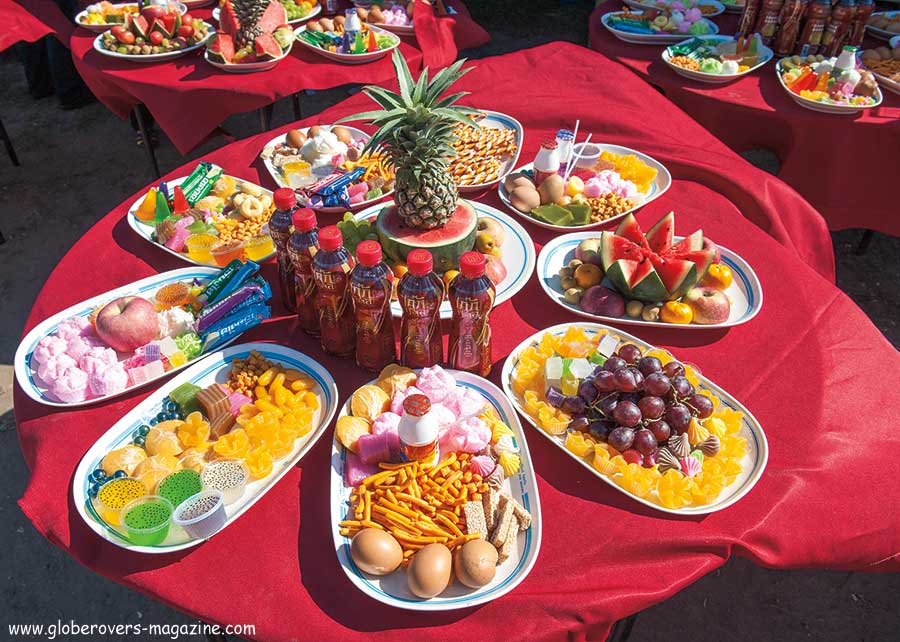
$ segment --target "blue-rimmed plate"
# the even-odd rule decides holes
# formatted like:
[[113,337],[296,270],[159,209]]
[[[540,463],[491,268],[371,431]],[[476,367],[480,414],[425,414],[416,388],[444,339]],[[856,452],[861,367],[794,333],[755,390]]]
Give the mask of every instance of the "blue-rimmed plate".
[[889,41],[899,34],[895,31],[890,31],[886,29],[874,26],[872,22],[881,18],[892,19],[900,18],[900,11],[895,10],[893,11],[884,11],[872,13],[865,29],[869,35],[880,40]]
[[[47,393],[47,387],[40,382],[32,365],[32,357],[36,344],[46,336],[54,332],[62,321],[74,317],[87,317],[99,306],[123,296],[136,295],[145,298],[152,298],[156,291],[165,285],[176,282],[196,280],[203,285],[220,272],[219,268],[192,267],[169,271],[146,278],[96,296],[68,308],[48,318],[33,328],[22,340],[17,349],[14,360],[14,367],[16,379],[23,390],[30,398],[44,405],[67,408],[83,406],[105,401],[134,390],[171,374],[186,367],[189,363],[168,371],[161,376],[136,386],[130,386],[121,392],[110,395],[90,398],[80,402],[65,403],[54,400]],[[132,355],[119,353],[120,361]]]
[[489,110],[479,110],[484,117],[477,121],[482,128],[493,129],[507,129],[515,131],[515,141],[516,149],[515,153],[503,161],[496,179],[481,183],[470,183],[457,181],[458,190],[462,193],[468,193],[486,190],[501,182],[512,170],[516,165],[524,140],[524,129],[520,122],[511,116],[502,113]]
[[749,410],[728,393],[702,375],[695,366],[691,366],[697,373],[700,383],[699,389],[709,391],[718,397],[721,405],[744,414],[738,435],[747,440],[747,451],[741,462],[742,471],[731,483],[722,490],[718,498],[708,504],[673,509],[667,508],[656,501],[654,490],[647,498],[640,497],[622,488],[606,475],[602,474],[591,465],[590,459],[580,457],[565,447],[565,431],[560,435],[553,435],[540,428],[524,409],[522,397],[515,392],[512,385],[512,377],[519,364],[521,352],[530,346],[539,344],[542,336],[547,333],[557,337],[563,335],[571,326],[582,328],[589,337],[610,334],[621,342],[633,343],[645,351],[655,347],[638,338],[615,328],[599,324],[579,322],[554,326],[533,335],[516,347],[506,359],[501,375],[501,380],[504,391],[521,415],[543,436],[604,482],[638,502],[657,510],[675,515],[698,515],[716,512],[735,503],[750,491],[762,475],[768,461],[768,448],[767,439],[761,426]]
[[[335,438],[332,453],[330,505],[333,536],[336,554],[346,575],[357,588],[373,599],[398,608],[420,611],[444,611],[466,608],[489,602],[513,590],[528,574],[536,561],[542,538],[542,517],[536,479],[523,429],[513,406],[503,392],[490,382],[474,374],[447,369],[459,384],[476,390],[493,406],[501,419],[514,433],[513,439],[519,450],[521,467],[517,475],[504,481],[501,491],[509,494],[532,514],[531,528],[519,533],[515,550],[505,562],[497,567],[496,577],[486,586],[476,589],[469,588],[456,581],[437,597],[429,599],[418,598],[409,591],[405,570],[400,569],[389,575],[380,577],[365,574],[354,563],[349,553],[350,538],[340,534],[339,522],[344,520],[350,505],[349,498],[352,488],[344,485],[345,449]],[[340,411],[339,417],[350,414],[349,398]]]
[[[676,325],[659,321],[647,321],[626,316],[618,318],[590,314],[565,299],[558,275],[559,270],[575,258],[575,250],[581,241],[592,238],[598,238],[598,233],[580,232],[557,237],[544,246],[537,260],[536,272],[540,285],[548,296],[559,305],[574,313],[591,319],[622,324],[657,327],[672,329],[704,329],[730,327],[748,322],[758,313],[762,305],[763,297],[761,285],[755,273],[746,261],[734,252],[718,245],[721,256],[721,262],[728,266],[733,274],[733,283],[724,291],[732,303],[729,319],[724,323],[712,325],[702,325],[696,324]],[[603,285],[613,287],[604,279]],[[675,237],[677,241],[683,237]]]
[[[768,47],[759,42],[757,43],[759,55],[757,64],[743,71],[733,74],[717,74],[688,69],[675,64],[671,62],[672,57],[669,46],[662,53],[662,60],[677,74],[683,77],[709,84],[723,84],[737,79],[745,75],[752,73],[766,64],[774,57],[774,52]],[[733,36],[712,35],[699,37],[707,44],[715,45],[720,43],[735,41]],[[676,44],[681,45],[686,44],[694,39],[688,39]]]
[[[618,29],[616,27],[609,24],[610,18],[620,15],[625,12],[611,12],[604,14],[601,18],[601,22],[603,26],[617,38],[629,44],[653,45],[674,44],[684,39],[691,34],[662,32],[658,33],[635,33]],[[698,34],[703,36],[710,35],[714,35],[719,33],[719,27],[713,22],[705,18],[700,18],[707,26],[708,30],[706,34]],[[629,13],[640,15],[643,14],[643,10],[633,10]]]
[[[476,211],[478,217],[486,216],[497,220],[504,227],[505,239],[501,249],[501,260],[507,272],[506,277],[502,282],[496,285],[495,307],[509,299],[523,287],[530,277],[535,265],[535,251],[533,242],[524,228],[510,217],[494,208],[475,201],[467,201]],[[356,220],[363,220],[376,217],[383,207],[391,206],[390,201],[369,208],[355,215]],[[441,319],[448,319],[453,315],[449,302],[445,300],[441,307]],[[402,310],[398,302],[394,301],[391,308],[394,316],[401,316]]]
[[[700,6],[712,7],[713,11],[709,11],[703,14],[704,17],[711,18],[720,15],[725,12],[726,8],[724,4],[715,0],[700,0],[697,2],[685,2],[686,9],[697,8]],[[638,0],[624,0],[624,4],[633,9],[647,10],[663,10],[671,6],[671,2],[654,2],[654,0],[646,0],[642,2]]]
[[[602,150],[621,155],[633,155],[646,164],[657,170],[657,175],[641,203],[632,208],[621,213],[603,220],[585,225],[562,226],[550,224],[533,217],[530,213],[525,213],[518,210],[512,205],[509,199],[509,193],[502,181],[498,187],[498,194],[501,200],[507,208],[518,216],[537,226],[561,232],[590,229],[606,226],[623,218],[629,213],[636,211],[648,203],[658,198],[668,190],[672,183],[671,174],[664,165],[652,157],[636,150],[618,145],[599,143],[595,143]],[[533,163],[529,163],[515,170],[516,173],[520,172],[533,173]],[[595,144],[592,140],[591,147]]]
[[224,529],[252,506],[286,474],[316,443],[330,423],[337,409],[337,387],[331,374],[312,358],[287,347],[269,343],[246,343],[213,353],[168,382],[120,419],[87,451],[75,471],[72,489],[74,502],[79,514],[91,530],[103,538],[122,548],[138,553],[163,554],[190,548],[205,540],[191,539],[179,526],[171,525],[166,539],[159,546],[140,546],[129,543],[126,537],[102,520],[94,509],[88,494],[91,472],[95,470],[108,452],[131,443],[133,433],[150,418],[160,412],[162,400],[175,388],[187,381],[203,388],[216,383],[226,383],[231,362],[236,359],[245,359],[254,349],[270,361],[307,373],[315,382],[314,392],[320,400],[320,406],[314,416],[312,430],[295,441],[293,452],[275,462],[272,472],[266,477],[248,483],[244,494],[240,499],[226,507],[227,519]]

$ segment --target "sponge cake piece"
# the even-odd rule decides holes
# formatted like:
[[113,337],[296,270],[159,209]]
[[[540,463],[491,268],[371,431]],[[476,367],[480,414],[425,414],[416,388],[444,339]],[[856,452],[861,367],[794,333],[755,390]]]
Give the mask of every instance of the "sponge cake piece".
[[482,502],[478,501],[469,501],[464,506],[464,512],[466,519],[467,533],[478,533],[483,540],[488,540],[490,531],[487,526]]
[[498,565],[504,563],[510,556],[515,549],[518,538],[519,528],[516,528],[514,524],[507,529],[507,533],[506,537],[498,551]]
[[492,533],[491,542],[498,550],[502,547],[507,537],[508,532],[515,521],[513,503],[512,498],[505,494],[500,497],[497,517],[495,527]]
[[496,520],[499,504],[500,495],[494,489],[490,489],[485,493],[483,494],[482,499],[483,508],[487,527],[489,532],[492,532],[496,525]]

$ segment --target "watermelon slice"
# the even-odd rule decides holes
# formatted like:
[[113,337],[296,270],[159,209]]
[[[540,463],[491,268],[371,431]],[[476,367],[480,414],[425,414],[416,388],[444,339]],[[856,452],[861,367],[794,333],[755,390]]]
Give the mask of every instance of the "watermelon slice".
[[141,38],[148,39],[151,29],[149,24],[146,18],[140,15],[127,14],[131,19],[131,27],[136,36]]
[[618,259],[607,270],[606,275],[613,286],[627,298],[651,301],[660,301],[666,298],[667,291],[650,261],[644,258],[639,262],[626,259]]
[[232,42],[240,28],[240,23],[235,15],[230,1],[226,1],[222,6],[220,10],[219,31],[224,33],[232,37]]
[[635,217],[629,213],[622,221],[617,228],[615,232],[616,235],[625,238],[646,249],[649,249],[644,235]]
[[275,39],[270,33],[264,33],[256,38],[254,42],[255,53],[260,60],[272,59],[276,59],[282,56],[283,52],[281,47]]
[[415,229],[405,226],[396,212],[396,207],[387,207],[381,210],[374,226],[385,255],[394,262],[403,261],[412,249],[423,248],[431,252],[434,263],[434,270],[439,274],[451,269],[458,269],[460,255],[474,247],[477,231],[477,215],[473,207],[467,202],[460,200],[455,213],[444,227],[426,230]]
[[672,246],[674,238],[674,212],[670,211],[653,226],[646,234],[646,240],[650,249],[658,254],[665,254]]
[[266,8],[262,16],[257,24],[265,34],[270,34],[276,30],[279,26],[284,25],[288,22],[287,14],[285,9],[281,3],[276,0],[272,0]]
[[605,271],[608,271],[610,266],[616,261],[620,259],[625,259],[637,262],[646,257],[646,251],[638,245],[633,242],[614,233],[604,231],[601,235],[601,242],[600,246],[601,260],[602,265]]
[[232,36],[221,32],[216,34],[210,43],[207,48],[210,56],[225,63],[232,63],[234,58],[235,51],[234,42]]
[[702,249],[703,245],[703,235],[702,230],[697,230],[671,247],[670,252],[675,255],[679,255],[685,253]]

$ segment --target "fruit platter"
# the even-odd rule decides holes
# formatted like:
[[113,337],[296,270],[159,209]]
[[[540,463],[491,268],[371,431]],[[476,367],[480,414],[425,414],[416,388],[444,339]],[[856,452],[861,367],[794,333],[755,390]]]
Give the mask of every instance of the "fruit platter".
[[[367,207],[393,192],[394,174],[383,153],[369,153],[363,150],[370,136],[355,127],[336,125],[315,125],[310,127],[291,130],[270,140],[260,153],[260,158],[269,174],[279,187],[295,188],[300,206],[309,207],[321,213],[341,213]],[[339,191],[331,191],[336,182],[344,183]]]
[[718,34],[719,28],[715,23],[703,17],[699,9],[692,9],[685,12],[653,9],[644,9],[605,13],[601,18],[602,25],[617,38],[627,43],[656,45],[677,43],[687,36],[701,36]]
[[450,162],[449,168],[459,191],[468,193],[482,191],[490,188],[501,181],[516,166],[524,138],[524,129],[519,121],[503,113],[487,110],[480,110],[470,117],[478,126],[458,124],[454,131],[455,138],[452,144],[456,153]]
[[[317,2],[312,2],[308,0],[294,1],[296,0],[278,0],[286,12],[286,24],[291,25],[297,25],[318,15],[321,11],[321,5]],[[212,18],[218,22],[222,11],[221,6],[218,6],[212,10]],[[226,1],[222,0],[221,4],[224,5]]]
[[750,266],[734,252],[715,244],[698,230],[687,237],[674,237],[675,217],[670,211],[644,235],[633,215],[629,214],[614,232],[580,232],[557,237],[544,246],[537,260],[538,280],[547,295],[559,305],[579,315],[606,322],[656,327],[677,327],[693,329],[729,327],[749,322],[761,309],[763,298],[760,282]]
[[[88,5],[85,9],[78,13],[75,18],[76,24],[86,29],[96,32],[103,32],[116,25],[124,25],[128,15],[135,16],[141,13],[137,3],[115,4],[105,1]],[[185,4],[178,2],[159,2],[147,6],[159,6],[163,8],[167,7],[182,14],[188,12]]]
[[814,111],[833,114],[855,114],[865,109],[871,109],[881,104],[883,97],[876,78],[871,72],[864,68],[856,68],[858,82],[847,84],[835,80],[831,75],[835,62],[835,58],[818,60],[819,56],[812,62],[809,57],[792,56],[780,59],[775,69],[781,86],[798,105]]
[[93,44],[93,49],[106,56],[138,62],[154,62],[175,58],[200,48],[214,32],[211,25],[184,12],[183,7],[172,4],[166,6],[158,5],[145,6],[140,14],[125,14],[124,23],[113,27],[97,36]]
[[236,259],[261,262],[272,256],[275,250],[266,227],[269,217],[274,210],[272,193],[250,182],[224,174],[220,167],[201,161],[189,176],[161,182],[135,201],[126,215],[129,227],[148,242],[185,261],[197,265],[213,265],[224,266]]
[[875,38],[887,41],[894,37],[900,35],[900,11],[873,12],[867,21],[866,30],[869,35]]
[[433,367],[415,371],[391,364],[382,371],[378,379],[358,389],[344,405],[336,423],[331,472],[331,518],[335,550],[343,570],[358,589],[374,599],[398,608],[423,611],[439,611],[466,608],[491,601],[513,590],[530,573],[541,544],[541,513],[537,486],[526,439],[513,406],[496,386],[475,374]]
[[63,310],[39,324],[23,338],[15,354],[15,374],[20,386],[29,397],[42,404],[68,408],[105,401],[158,380],[185,367],[203,355],[235,340],[241,333],[268,318],[269,286],[256,274],[258,266],[248,262],[243,268],[233,264],[224,270],[193,267],[162,273],[104,293]]
[[679,11],[683,13],[692,9],[697,9],[702,17],[711,18],[720,15],[725,12],[725,5],[716,0],[624,0],[624,4],[633,9],[651,9],[671,11]]
[[690,39],[668,47],[663,51],[662,60],[678,75],[701,82],[713,84],[726,83],[751,73],[762,67],[774,57],[774,51],[762,44],[759,37],[755,35],[745,39],[740,37],[736,40],[730,36],[707,36]]
[[[295,37],[301,45],[330,60],[347,64],[361,64],[380,59],[398,47],[401,41],[397,35],[368,23],[357,20],[358,30],[351,32],[345,29],[342,24],[324,18],[310,21],[295,30]],[[328,20],[323,27],[322,22]]]
[[517,347],[506,360],[501,377],[503,388],[518,410],[542,435],[610,486],[653,509],[676,515],[702,515],[722,510],[745,496],[760,478],[768,460],[768,444],[761,425],[740,402],[700,374],[697,367],[678,361],[672,354],[618,330],[598,323],[562,324],[537,333]]
[[499,197],[506,207],[521,217],[538,226],[559,231],[594,228],[617,220],[659,197],[669,189],[672,181],[670,173],[660,162],[647,155],[627,147],[597,143],[575,146],[574,167],[567,181],[560,174],[551,174],[535,185],[536,177],[533,163],[521,167],[507,175],[499,187]]
[[240,517],[299,462],[325,431],[337,409],[337,387],[331,375],[314,360],[289,348],[266,343],[248,343],[215,352],[162,386],[112,426],[84,455],[73,478],[73,498],[80,516],[94,533],[122,548],[139,553],[164,554],[189,548],[205,541]]
[[293,30],[287,23],[287,14],[283,5],[276,0],[227,0],[220,9],[219,32],[209,40],[205,53],[206,61],[217,68],[233,73],[248,73],[269,70],[290,53],[294,40]]
[[881,87],[896,94],[900,94],[900,36],[898,42],[893,48],[882,46],[861,52],[859,58],[862,66],[873,74]]

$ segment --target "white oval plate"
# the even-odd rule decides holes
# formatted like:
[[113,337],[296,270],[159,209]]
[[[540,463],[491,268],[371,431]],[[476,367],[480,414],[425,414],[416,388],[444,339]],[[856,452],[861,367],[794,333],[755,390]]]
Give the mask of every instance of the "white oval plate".
[[[316,212],[324,214],[331,214],[342,213],[346,211],[356,211],[370,206],[393,194],[393,189],[378,197],[355,204],[348,208],[338,206],[313,208]],[[271,159],[261,159],[266,169],[273,180],[280,187],[290,187],[286,182],[284,177],[282,171],[271,163]],[[370,135],[356,128],[346,125],[340,125],[350,131],[353,140],[361,140],[368,142]],[[286,133],[277,136],[267,142],[263,147],[284,143],[286,138]],[[297,128],[305,134],[309,131],[309,127]]]
[[382,58],[387,55],[399,46],[401,40],[396,35],[368,24],[369,28],[378,33],[391,35],[396,41],[392,46],[375,52],[369,52],[361,54],[348,54],[332,52],[306,42],[298,37],[298,34],[306,30],[306,25],[302,25],[295,30],[295,37],[300,44],[310,50],[330,60],[347,64],[364,64]]
[[742,472],[729,486],[725,487],[717,500],[707,505],[671,509],[627,492],[593,467],[589,461],[572,453],[564,446],[564,436],[558,437],[543,430],[530,418],[511,385],[512,373],[517,366],[521,352],[526,348],[539,342],[542,335],[548,333],[557,336],[562,336],[571,325],[583,328],[589,337],[598,334],[611,334],[623,341],[636,344],[644,350],[656,347],[618,329],[595,323],[578,322],[567,324],[561,324],[536,333],[517,346],[505,361],[501,376],[503,389],[518,411],[535,430],[605,483],[638,502],[659,511],[676,515],[701,515],[717,512],[735,503],[749,492],[761,477],[768,461],[768,442],[762,427],[750,411],[728,393],[697,372],[701,384],[699,388],[710,390],[719,398],[721,404],[744,415],[739,435],[747,440],[747,453],[741,462]]
[[[582,230],[593,229],[610,224],[623,218],[629,213],[634,212],[659,197],[667,191],[671,185],[672,181],[671,175],[665,166],[654,158],[635,150],[617,145],[596,143],[603,150],[618,154],[632,154],[638,157],[641,161],[657,170],[657,176],[642,204],[602,221],[579,226],[559,226],[544,222],[516,209],[509,200],[509,194],[501,180],[498,189],[498,194],[501,200],[508,209],[519,217],[537,226],[561,232],[571,232],[575,230]],[[516,169],[513,173],[532,169],[534,164],[530,163]]]
[[170,60],[187,54],[206,46],[207,41],[215,34],[214,28],[206,22],[204,22],[208,29],[208,33],[207,38],[197,43],[186,48],[165,53],[141,55],[135,54],[123,54],[116,52],[107,50],[102,47],[102,41],[103,33],[99,34],[94,40],[93,46],[94,50],[105,56],[127,61],[141,63],[150,63]]
[[210,57],[208,47],[204,51],[204,59],[211,65],[226,72],[239,74],[270,70],[275,67],[278,63],[290,54],[294,41],[292,40],[287,50],[278,58],[269,60],[246,63],[225,63],[214,60]]
[[[714,74],[691,70],[681,67],[670,62],[671,57],[668,48],[662,51],[662,59],[675,73],[683,77],[709,84],[724,84],[752,73],[766,64],[774,57],[774,51],[761,43],[757,43],[760,61],[754,66],[745,71],[734,74]],[[705,36],[700,38],[706,41],[725,42],[734,40],[733,36]],[[678,44],[687,43],[690,39],[677,43]]]
[[[376,24],[376,26],[385,30],[390,31],[399,35],[414,35],[414,25],[387,25],[382,23],[380,24]],[[378,4],[383,6],[383,2],[380,1],[376,3],[369,0],[352,0],[353,5],[358,8],[360,7],[368,9],[374,4]]]
[[501,182],[507,174],[511,172],[518,160],[524,140],[524,129],[519,121],[505,114],[489,110],[478,110],[486,116],[479,122],[482,127],[494,129],[514,129],[517,149],[515,155],[501,165],[500,175],[497,179],[486,183],[469,185],[457,185],[458,192],[465,193],[483,191]]
[[[514,433],[514,442],[518,447],[522,465],[517,475],[504,481],[503,489],[532,514],[532,526],[527,530],[519,533],[515,550],[505,562],[498,567],[494,580],[487,585],[478,589],[469,588],[456,581],[438,597],[427,599],[418,598],[409,591],[405,571],[400,570],[383,577],[371,576],[358,570],[349,553],[350,538],[340,534],[339,522],[344,519],[348,509],[351,488],[344,485],[344,468],[346,451],[337,440],[333,440],[330,493],[332,532],[337,557],[346,575],[358,589],[373,599],[397,608],[419,611],[443,611],[467,608],[494,600],[513,590],[528,575],[536,560],[542,539],[542,518],[536,478],[523,430],[512,404],[494,384],[472,373],[448,370],[459,384],[474,389],[492,404],[501,419]],[[341,409],[339,417],[349,414],[349,398]]]
[[[134,201],[126,214],[126,219],[129,226],[134,232],[154,246],[186,262],[194,265],[210,267],[210,264],[201,263],[192,259],[185,253],[175,252],[164,245],[156,242],[151,236],[155,229],[155,225],[146,224],[135,216],[135,212],[138,208],[146,195],[146,192]],[[180,185],[188,176],[185,176],[166,181],[170,189]],[[260,263],[267,260],[276,254],[273,252],[256,262]],[[244,182],[250,182],[234,177],[239,187]],[[272,191],[261,188],[265,194],[272,195]],[[153,186],[155,185],[149,185],[146,190]]]
[[[533,242],[523,227],[507,215],[489,206],[473,201],[467,201],[474,207],[477,216],[488,216],[500,222],[504,229],[505,239],[501,248],[502,254],[502,261],[507,270],[507,276],[496,288],[495,307],[509,299],[525,286],[532,273],[536,260]],[[356,221],[372,218],[391,202],[387,202],[369,208],[355,215]],[[448,319],[452,317],[452,310],[449,302],[445,299],[440,307],[441,319]],[[392,301],[391,308],[393,316],[401,316],[403,312],[398,301]]]
[[[96,33],[101,33],[106,31],[115,26],[120,25],[124,26],[124,23],[85,24],[83,21],[88,15],[87,7],[76,15],[75,21],[78,26]],[[182,2],[177,2],[176,4],[181,15],[187,12],[187,6]],[[136,2],[125,2],[120,4],[114,4],[114,6],[120,6],[125,5],[138,6]]]
[[[90,315],[97,306],[123,296],[136,295],[149,298],[162,286],[174,282],[191,280],[195,278],[204,282],[210,280],[219,273],[221,268],[207,266],[184,268],[157,274],[96,296],[68,308],[44,320],[30,331],[22,340],[17,348],[14,360],[14,367],[16,379],[24,392],[33,400],[44,405],[65,408],[79,407],[102,402],[131,392],[195,363],[196,359],[137,386],[130,386],[120,393],[88,399],[84,401],[68,403],[56,401],[46,396],[46,387],[38,383],[35,373],[31,366],[32,354],[38,342],[56,329],[62,321],[75,316],[85,317]],[[132,355],[120,355],[120,360]]]
[[315,392],[322,403],[313,418],[314,428],[306,435],[296,440],[291,454],[274,463],[273,471],[265,478],[248,482],[243,497],[226,507],[227,519],[223,530],[251,507],[300,461],[326,430],[337,409],[337,387],[330,373],[314,359],[292,349],[271,343],[246,343],[213,353],[164,385],[120,419],[86,452],[75,472],[72,485],[74,503],[80,516],[91,530],[104,539],[122,548],[136,553],[165,554],[190,548],[206,540],[192,539],[178,526],[171,524],[167,538],[159,546],[142,546],[130,544],[124,536],[97,517],[88,494],[91,472],[98,467],[104,456],[110,451],[124,446],[131,442],[133,432],[158,412],[163,398],[180,385],[187,381],[203,387],[218,383],[225,383],[231,360],[246,357],[254,349],[268,359],[310,375],[316,382]]
[[791,91],[785,84],[782,78],[782,64],[780,60],[776,65],[775,71],[780,84],[784,90],[796,104],[807,109],[818,112],[830,114],[849,115],[855,114],[861,111],[874,108],[880,106],[883,100],[883,95],[879,87],[877,90],[876,103],[864,106],[846,105],[839,105],[823,103],[803,97]]
[[[676,33],[672,34],[640,34],[627,32],[618,30],[608,24],[609,17],[618,15],[623,12],[609,12],[602,16],[601,21],[604,27],[619,39],[625,42],[633,44],[658,45],[667,44],[673,44],[681,41],[690,36],[689,34]],[[716,24],[706,18],[702,19],[707,23],[709,30],[704,36],[715,35],[719,33],[719,28]],[[633,13],[639,14],[643,11],[634,11]]]
[[[892,93],[900,95],[900,81],[896,81],[875,72],[868,68],[862,60],[860,56],[860,52],[857,52],[857,58],[861,66],[871,72],[878,82],[882,89],[884,89]],[[888,45],[892,48],[900,47],[900,35],[891,38]]]
[[[322,9],[320,4],[316,4],[314,8],[306,16],[287,21],[287,25],[297,25],[311,19],[320,14]],[[217,5],[212,11],[212,17],[218,24],[221,10]]]
[[[869,35],[877,39],[888,41],[890,41],[894,38],[899,36],[897,33],[874,27],[867,25],[865,28]],[[900,16],[900,11],[895,10],[891,11],[876,12],[872,14],[872,17],[879,15],[884,15],[890,17]],[[892,44],[891,46],[897,46]]]
[[[732,303],[728,322],[714,325],[686,324],[674,324],[657,321],[647,321],[626,316],[618,318],[591,314],[566,301],[559,282],[558,271],[575,257],[575,249],[582,240],[599,237],[597,233],[580,232],[557,237],[544,246],[538,257],[536,271],[539,283],[549,298],[562,307],[580,316],[611,323],[664,328],[672,330],[690,329],[694,330],[715,329],[740,325],[749,321],[757,315],[762,306],[763,296],[761,285],[756,274],[745,260],[735,253],[721,246],[717,246],[721,255],[721,261],[731,269],[734,278],[732,284],[724,291]],[[613,289],[605,277],[602,284]],[[675,237],[676,242],[684,237]]]
[[[700,0],[699,5],[710,6],[715,7],[715,12],[704,14],[704,18],[711,18],[720,15],[725,12],[726,6],[722,3],[715,0]],[[624,0],[624,4],[631,8],[640,10],[649,9],[660,9],[661,7],[656,6],[651,0],[643,3],[638,0]]]

